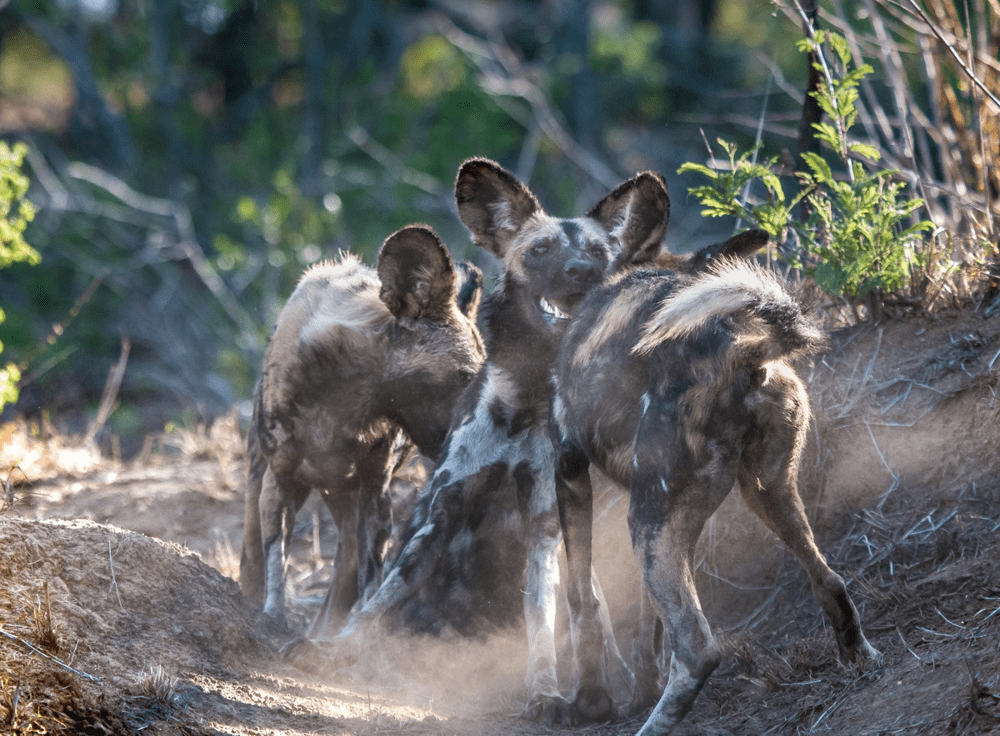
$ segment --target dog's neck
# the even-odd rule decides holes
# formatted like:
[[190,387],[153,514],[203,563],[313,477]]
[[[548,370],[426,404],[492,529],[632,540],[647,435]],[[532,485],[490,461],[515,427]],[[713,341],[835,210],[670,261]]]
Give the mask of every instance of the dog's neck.
[[483,318],[484,336],[487,343],[488,362],[502,368],[517,385],[522,404],[537,404],[547,406],[550,396],[550,374],[566,324],[551,325],[539,311],[538,306],[523,286],[504,276],[501,282],[484,300],[480,312]]

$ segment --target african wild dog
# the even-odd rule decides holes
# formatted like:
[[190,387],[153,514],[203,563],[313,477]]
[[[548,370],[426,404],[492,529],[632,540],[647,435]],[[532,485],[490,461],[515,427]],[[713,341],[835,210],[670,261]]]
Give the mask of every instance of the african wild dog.
[[[639,734],[668,734],[687,712],[722,654],[702,613],[694,585],[692,564],[695,544],[705,522],[737,483],[746,503],[795,554],[811,578],[814,593],[833,626],[842,662],[877,663],[881,655],[865,640],[855,608],[840,577],[830,569],[816,545],[797,490],[797,469],[809,422],[808,393],[789,362],[793,356],[818,351],[826,337],[807,320],[776,278],[751,263],[728,260],[693,278],[666,270],[638,270],[611,279],[584,299],[564,339],[554,371],[553,438],[557,447],[557,493],[570,570],[568,592],[581,690],[600,688],[600,623],[588,581],[591,556],[592,494],[588,469],[592,463],[630,492],[629,528],[645,586],[636,705],[658,703]],[[651,599],[672,651],[667,686],[660,696],[652,640]]]
[[476,267],[463,263],[456,267],[443,243],[429,226],[408,226],[392,235],[382,244],[376,271],[351,254],[309,268],[281,312],[265,352],[247,444],[249,470],[241,576],[242,592],[273,618],[284,621],[285,564],[295,516],[313,488],[319,491],[341,529],[334,580],[323,609],[329,625],[339,625],[359,596],[380,582],[383,559],[392,523],[388,492],[389,479],[411,445],[435,461],[446,437],[456,399],[472,380],[486,357],[476,321],[483,276]]
[[[382,585],[350,620],[335,644],[337,657],[354,658],[386,616],[395,616],[435,573],[453,542],[489,543],[489,535],[480,534],[482,524],[505,531],[505,542],[519,533],[525,545],[520,569],[492,570],[500,587],[512,583],[520,588],[529,644],[528,682],[530,715],[548,717],[553,702],[559,702],[554,645],[556,550],[561,538],[554,491],[553,447],[548,434],[551,365],[572,312],[588,290],[622,265],[647,261],[659,252],[669,216],[669,200],[663,178],[647,171],[619,185],[583,217],[564,219],[547,215],[529,189],[497,163],[476,158],[462,164],[455,183],[459,216],[471,231],[475,242],[502,260],[503,270],[497,287],[485,297],[481,308],[489,358],[457,405],[454,421],[437,469],[421,497],[406,546],[386,572]],[[496,498],[512,488],[513,502]]]

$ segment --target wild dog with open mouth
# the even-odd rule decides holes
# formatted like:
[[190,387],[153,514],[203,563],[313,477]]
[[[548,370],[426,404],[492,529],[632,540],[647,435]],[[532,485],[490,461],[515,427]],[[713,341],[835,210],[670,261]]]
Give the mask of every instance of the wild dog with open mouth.
[[379,583],[392,520],[388,494],[389,479],[412,445],[435,461],[446,437],[456,399],[472,380],[486,357],[476,322],[482,284],[480,269],[466,263],[454,264],[446,247],[429,226],[409,226],[390,236],[381,247],[376,271],[351,254],[309,268],[282,310],[266,349],[247,442],[248,484],[240,580],[244,595],[277,620],[284,621],[285,565],[295,517],[313,488],[319,490],[340,529],[334,581],[317,623],[339,626],[359,596]]
[[[477,527],[485,521],[523,533],[526,562],[518,569],[495,571],[498,587],[511,582],[523,591],[523,606],[529,644],[528,683],[530,715],[556,720],[553,710],[566,704],[559,694],[554,649],[556,550],[561,538],[554,489],[553,448],[547,430],[551,395],[550,370],[571,314],[586,292],[623,264],[646,262],[659,252],[669,216],[669,200],[663,178],[646,171],[619,185],[583,217],[564,219],[547,215],[529,189],[499,165],[486,159],[472,159],[462,164],[455,183],[458,213],[478,244],[502,260],[504,268],[497,287],[484,298],[481,310],[489,358],[461,400],[439,464],[419,503],[407,543],[386,573],[382,585],[350,620],[335,645],[336,656],[352,660],[368,637],[378,637],[377,623],[400,612],[435,572],[456,539],[477,540]],[[494,497],[514,489],[516,503],[507,504]],[[505,519],[485,519],[494,509],[509,508]],[[606,713],[610,703],[580,705]]]
[[[639,734],[668,734],[683,717],[722,656],[701,609],[693,579],[693,549],[704,524],[737,483],[745,502],[794,553],[810,576],[815,596],[832,624],[842,662],[877,663],[881,656],[867,641],[842,578],[831,570],[816,545],[797,488],[797,470],[810,419],[807,391],[789,363],[794,356],[818,351],[826,337],[808,321],[777,279],[751,263],[730,260],[692,278],[673,272],[641,269],[613,279],[584,298],[565,337],[554,369],[553,438],[557,446],[557,493],[569,567],[568,595],[581,688],[601,687],[600,622],[590,584],[592,514],[591,463],[630,492],[629,527],[646,592],[641,634],[638,701],[658,702]],[[672,652],[669,675],[662,697],[658,691],[650,600],[661,620]]]

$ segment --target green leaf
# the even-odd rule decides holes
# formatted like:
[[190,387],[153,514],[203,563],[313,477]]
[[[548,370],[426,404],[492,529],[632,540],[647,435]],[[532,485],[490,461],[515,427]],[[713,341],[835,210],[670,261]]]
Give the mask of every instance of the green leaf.
[[715,180],[718,178],[718,172],[705,165],[689,162],[687,162],[678,167],[677,174],[692,172],[698,173],[703,175],[710,179]]
[[13,364],[9,364],[4,368],[0,369],[0,410],[7,404],[16,402],[19,395],[17,384],[20,380],[21,376],[19,369]]
[[[829,44],[837,54],[842,64],[846,66],[851,58],[850,48],[845,38],[837,33],[829,32],[828,35]],[[819,32],[816,33],[818,38]]]
[[820,184],[833,182],[834,180],[832,169],[823,157],[815,153],[809,152],[803,152],[802,157],[805,162],[812,170],[815,176],[815,181]]

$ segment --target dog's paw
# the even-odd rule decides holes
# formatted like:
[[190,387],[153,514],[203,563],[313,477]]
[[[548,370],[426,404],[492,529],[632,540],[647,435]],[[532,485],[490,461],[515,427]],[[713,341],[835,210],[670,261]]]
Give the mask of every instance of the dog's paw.
[[322,649],[313,642],[304,637],[298,637],[286,643],[279,649],[279,655],[282,661],[304,671],[313,672],[319,671],[327,663],[327,659]]
[[615,713],[614,702],[610,695],[604,688],[594,686],[590,687],[584,687],[579,690],[572,705],[577,723],[597,722],[606,721],[614,717]]
[[843,667],[856,667],[859,672],[863,674],[875,671],[881,668],[884,660],[881,652],[873,647],[862,634],[859,641],[852,647],[842,649],[838,657]]
[[607,691],[599,687],[580,688],[572,702],[560,696],[537,696],[525,709],[523,717],[538,722],[548,727],[561,726],[577,726],[587,723],[608,721],[616,715],[613,700]]
[[560,696],[543,695],[534,698],[525,709],[522,715],[526,719],[534,721],[551,728],[555,726],[573,726],[577,725],[575,718],[575,710],[572,703]]
[[289,641],[280,648],[279,655],[282,661],[305,671],[316,673],[326,672],[345,668],[357,663],[360,657],[355,646],[344,646],[343,642],[329,641],[314,641],[304,637],[298,637]]

